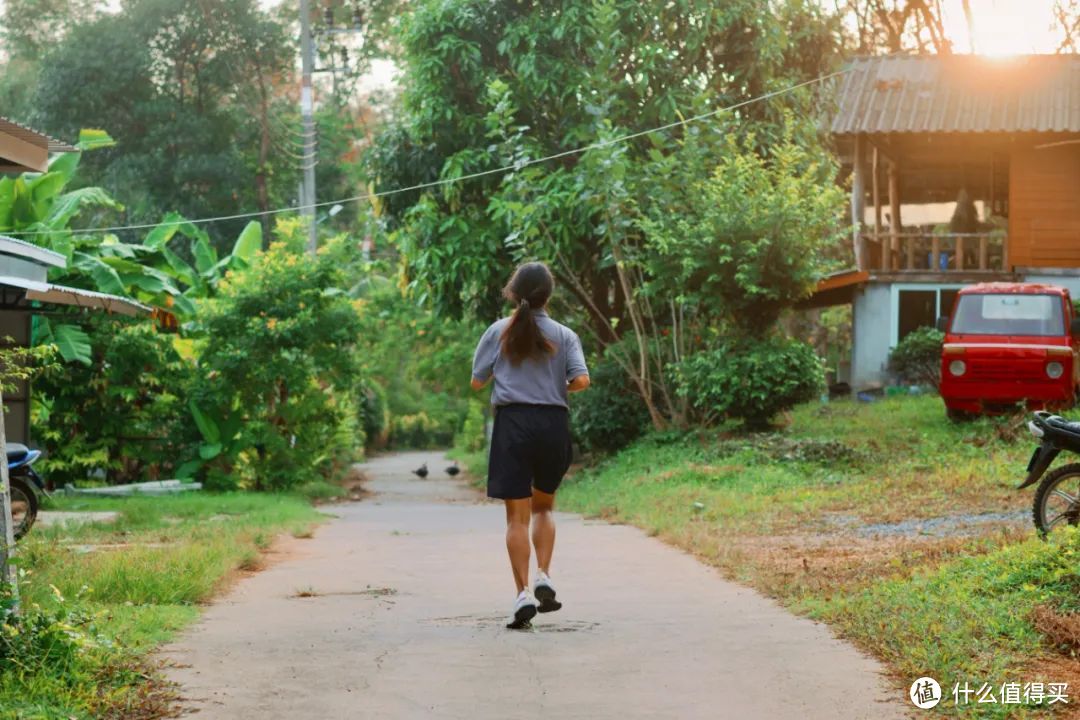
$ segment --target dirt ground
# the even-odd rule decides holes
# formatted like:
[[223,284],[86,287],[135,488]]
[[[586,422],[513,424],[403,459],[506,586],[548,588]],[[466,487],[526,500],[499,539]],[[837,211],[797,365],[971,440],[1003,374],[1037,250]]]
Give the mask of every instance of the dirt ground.
[[[449,464],[439,453],[405,453],[377,458],[364,466],[369,494],[362,502],[332,507],[336,518],[307,540],[292,540],[286,559],[238,583],[198,624],[165,651],[170,679],[180,684],[186,711],[209,719],[406,718],[717,718],[882,719],[906,716],[906,690],[891,690],[878,663],[833,637],[825,626],[795,617],[751,590],[730,582],[698,561],[632,528],[560,514],[553,575],[564,610],[537,618],[531,631],[508,631],[502,627],[515,594],[503,547],[503,511],[442,471]],[[408,472],[426,461],[433,474],[423,481]]]

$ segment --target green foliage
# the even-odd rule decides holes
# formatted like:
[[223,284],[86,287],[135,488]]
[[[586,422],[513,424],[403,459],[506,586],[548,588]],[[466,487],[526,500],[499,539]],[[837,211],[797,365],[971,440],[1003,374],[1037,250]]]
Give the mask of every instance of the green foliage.
[[471,400],[468,405],[468,410],[460,431],[455,438],[454,447],[466,453],[474,453],[485,449],[487,445],[486,428],[486,421],[483,402],[476,400]]
[[933,386],[936,390],[940,383],[940,373],[944,333],[932,327],[922,327],[906,335],[889,354],[889,368],[905,382],[915,384]]
[[32,685],[36,695],[50,697],[53,703],[71,709],[85,703],[84,708],[90,709],[97,705],[90,688],[97,689],[100,698],[107,697],[134,679],[133,673],[119,673],[122,654],[99,628],[100,619],[86,610],[81,598],[67,599],[53,587],[53,601],[48,609],[34,604],[17,615],[9,613],[10,597],[0,593],[0,693],[5,711],[15,711],[14,717],[43,717],[33,711],[33,702],[44,698],[27,697],[17,689]]
[[726,417],[740,418],[749,426],[758,428],[768,426],[776,414],[817,397],[823,386],[823,366],[811,347],[800,341],[774,336],[761,340],[734,340],[692,355],[677,367],[678,391],[710,420]]
[[[766,4],[752,0],[681,0],[672,4],[623,0],[563,0],[525,4],[512,0],[427,0],[417,3],[401,34],[405,75],[402,108],[367,158],[377,189],[397,188],[440,179],[449,179],[613,139],[627,133],[677,122],[822,73],[833,60],[836,24],[811,4],[795,0]],[[650,168],[678,154],[688,137],[707,134],[713,160],[723,154],[723,135],[703,123],[612,146],[420,193],[403,193],[386,199],[386,217],[407,257],[406,280],[430,298],[438,312],[491,319],[502,303],[492,289],[502,286],[515,261],[525,256],[551,261],[566,286],[580,285],[574,301],[589,297],[596,308],[581,315],[609,340],[608,322],[629,320],[612,254],[612,243],[632,232],[640,208],[649,209],[656,195],[675,195],[687,186],[673,182],[658,194]],[[752,127],[762,148],[781,138],[785,104],[800,117],[814,117],[814,91],[789,93],[783,100],[751,104],[740,110],[739,122]],[[813,121],[800,125],[800,140],[816,142]],[[613,151],[625,155],[620,163],[606,163]]]
[[655,253],[655,260],[649,261],[649,291],[695,308],[701,317],[722,320],[747,335],[763,336],[772,329],[782,310],[807,297],[825,270],[821,249],[839,239],[842,228],[837,221],[843,193],[833,182],[835,171],[832,162],[810,152],[790,137],[790,126],[784,138],[760,154],[754,151],[752,136],[741,140],[729,134],[720,160],[709,178],[699,179],[679,174],[675,167],[670,168],[686,183],[676,213],[670,204],[656,204],[642,223],[648,248]]
[[573,395],[571,402],[571,427],[575,438],[583,449],[605,452],[611,452],[621,449],[636,440],[648,427],[649,417],[640,397],[625,371],[609,356],[590,365],[591,384],[589,390]]
[[390,442],[394,447],[403,448],[421,448],[444,447],[450,444],[453,439],[453,432],[447,428],[447,425],[431,418],[424,410],[414,414],[397,416],[393,418],[391,427]]
[[[199,380],[194,392],[195,403],[206,416],[221,418],[239,415],[235,437],[203,432],[202,459],[238,478],[245,486],[257,488],[287,488],[310,481],[352,458],[363,442],[356,394],[361,371],[353,348],[361,330],[359,308],[340,289],[344,279],[334,248],[324,250],[315,261],[305,256],[296,238],[296,223],[283,223],[278,227],[286,241],[276,242],[245,270],[229,274],[219,286],[218,295],[202,304],[198,322],[206,338],[199,342]],[[225,454],[222,444],[237,437],[239,450]]]
[[[480,330],[475,323],[435,317],[430,311],[386,281],[370,274],[362,285],[354,290],[363,303],[362,328],[358,341],[364,373],[378,397],[371,400],[385,404],[387,418],[379,428],[366,428],[369,442],[377,443],[385,433],[387,442],[397,447],[427,447],[449,444],[461,426],[467,411],[469,398],[468,369]],[[378,414],[378,407],[372,407],[370,412]]]
[[388,439],[389,413],[387,403],[387,395],[385,389],[377,382],[368,380],[360,390],[359,407],[361,426],[368,443],[377,447],[385,445]]
[[[268,150],[296,140],[288,128],[294,110],[285,96],[273,94],[274,78],[289,73],[294,55],[287,27],[260,9],[254,0],[216,0],[204,4],[172,3],[159,0],[136,0],[125,4],[121,13],[106,13],[75,25],[51,49],[42,65],[35,95],[32,122],[60,136],[72,136],[80,126],[103,127],[120,140],[117,148],[89,159],[89,177],[128,201],[128,221],[153,222],[169,210],[200,216],[233,214],[238,207],[266,208],[286,204],[294,189],[297,173],[288,162],[275,173]],[[224,222],[210,231],[218,239],[235,236],[242,223]]]
[[151,324],[119,321],[100,314],[86,317],[93,351],[89,364],[67,364],[53,367],[35,383],[34,434],[46,451],[43,469],[58,484],[87,480],[89,474],[103,469],[107,481],[114,483],[174,477],[181,462],[191,456],[194,440],[184,395],[194,379],[194,366],[177,352],[173,336],[159,334]]

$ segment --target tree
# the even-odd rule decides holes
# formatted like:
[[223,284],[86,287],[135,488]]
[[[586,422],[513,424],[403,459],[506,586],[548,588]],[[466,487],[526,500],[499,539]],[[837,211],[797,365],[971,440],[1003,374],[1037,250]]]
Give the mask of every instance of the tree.
[[[294,194],[297,176],[292,161],[273,163],[274,149],[295,141],[286,121],[292,105],[277,87],[291,79],[293,51],[287,28],[261,11],[254,0],[217,0],[195,3],[176,3],[169,0],[127,0],[120,13],[75,26],[46,57],[34,101],[36,124],[54,134],[68,136],[85,126],[105,128],[117,139],[117,147],[88,159],[88,178],[126,200],[124,220],[136,223],[152,222],[170,210],[197,217],[234,214],[243,209],[288,205]],[[236,236],[243,223],[236,220],[211,226],[210,233],[217,241]]]
[[[222,480],[234,470],[255,489],[284,489],[314,478],[319,469],[352,459],[346,455],[356,448],[359,415],[360,359],[354,348],[360,334],[360,306],[344,292],[343,261],[354,249],[341,238],[322,249],[314,262],[305,255],[301,223],[285,219],[278,224],[280,241],[272,243],[245,271],[228,274],[215,298],[203,303],[199,320],[202,338],[199,343],[200,383],[192,395],[204,441],[199,453],[204,461],[219,461]],[[205,416],[227,418],[227,422],[206,423]],[[233,444],[233,455],[223,455],[226,444]],[[220,431],[231,424],[231,432]],[[243,461],[243,469],[233,464]]]
[[[716,109],[822,73],[830,65],[835,26],[806,2],[785,2],[775,14],[758,2],[743,0],[721,6],[707,0],[681,0],[675,3],[565,0],[555,3],[457,1],[420,3],[406,24],[403,41],[406,81],[400,120],[381,136],[368,162],[378,190],[457,177],[574,148],[625,132],[666,124],[699,112]],[[593,204],[581,201],[582,155],[571,155],[518,174],[495,175],[422,193],[406,193],[386,198],[386,217],[409,261],[409,279],[429,291],[438,309],[457,315],[468,311],[490,319],[500,303],[489,289],[500,285],[515,259],[543,239],[546,259],[563,258],[556,269],[565,287],[572,272],[601,317],[625,319],[627,310],[608,247],[596,230],[602,223]],[[764,145],[776,136],[781,105],[759,102],[740,111],[746,122],[760,124],[758,137]],[[669,150],[681,133],[674,131],[629,144],[632,162]],[[521,176],[539,190],[524,207],[519,193]],[[604,177],[589,177],[593,194],[604,191]],[[802,109],[811,110],[807,93],[799,104]],[[600,333],[605,323],[595,316],[594,324]],[[526,213],[530,227],[519,227]]]
[[[101,188],[92,186],[69,189],[75,182],[85,152],[112,147],[112,138],[100,131],[80,132],[79,152],[55,156],[46,173],[30,173],[0,179],[0,232],[38,244],[65,256],[67,267],[50,271],[52,281],[130,298],[155,306],[169,308],[184,317],[195,313],[194,301],[208,296],[226,271],[247,266],[263,243],[259,223],[249,222],[239,234],[230,253],[220,257],[208,234],[176,213],[167,213],[162,224],[148,232],[142,242],[123,242],[113,233],[79,232],[69,227],[74,220],[86,223],[106,221],[124,207]],[[65,360],[91,363],[90,340],[77,325],[40,318],[36,326],[37,340],[56,344]],[[183,250],[170,247],[178,238],[188,240]]]
[[844,229],[837,219],[845,198],[835,182],[836,164],[824,155],[814,155],[790,139],[772,146],[764,156],[751,151],[752,139],[728,136],[727,146],[710,177],[692,178],[672,166],[671,170],[681,182],[685,199],[673,214],[668,203],[654,204],[642,222],[647,253],[645,257],[649,294],[678,299],[679,303],[696,309],[697,318],[737,330],[739,335],[762,338],[772,330],[784,309],[807,297],[828,268],[820,249],[841,239]]
[[[837,10],[849,19],[855,35],[853,39],[856,51],[860,54],[899,53],[907,51],[920,53],[951,54],[955,39],[946,37],[940,0],[846,0],[837,3]],[[963,7],[970,32],[974,19],[968,1],[964,0]]]
[[[607,345],[632,332],[637,355],[624,361],[657,426],[676,413],[661,360],[649,350],[670,313],[682,310],[667,297],[647,302],[641,257],[649,232],[640,219],[664,210],[657,197],[682,204],[679,186],[646,182],[665,179],[660,170],[691,161],[700,178],[725,150],[725,134],[752,128],[758,154],[786,136],[786,107],[807,120],[791,129],[792,141],[818,147],[817,96],[811,87],[785,93],[784,98],[747,104],[725,117],[722,132],[711,122],[693,123],[625,141],[620,137],[738,104],[826,74],[833,64],[839,33],[837,22],[809,2],[679,0],[667,3],[624,0],[537,2],[471,0],[419,2],[403,31],[405,94],[394,124],[379,137],[367,162],[377,190],[448,181],[510,165],[515,169],[385,198],[383,219],[403,250],[405,279],[441,313],[492,318],[499,312],[498,289],[518,259],[541,258],[551,265],[564,292],[563,307],[576,308],[597,345]],[[561,153],[555,160],[534,164],[536,159]]]

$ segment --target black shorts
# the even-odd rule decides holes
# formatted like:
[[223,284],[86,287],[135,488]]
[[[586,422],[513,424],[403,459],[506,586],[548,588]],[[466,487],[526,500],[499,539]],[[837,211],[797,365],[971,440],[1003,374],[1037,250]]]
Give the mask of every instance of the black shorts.
[[511,404],[497,407],[489,457],[488,480],[488,497],[503,499],[521,499],[531,497],[533,488],[554,495],[570,465],[572,452],[567,408],[553,405]]

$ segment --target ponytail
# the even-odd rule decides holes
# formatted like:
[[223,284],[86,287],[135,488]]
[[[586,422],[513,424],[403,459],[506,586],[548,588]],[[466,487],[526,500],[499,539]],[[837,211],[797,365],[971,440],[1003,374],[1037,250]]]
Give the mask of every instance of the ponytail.
[[504,290],[504,296],[509,300],[516,303],[517,307],[501,337],[502,351],[513,365],[518,365],[527,358],[540,358],[555,351],[554,346],[542,333],[533,314],[534,309],[539,310],[545,306],[553,288],[553,281],[550,272],[542,263],[528,263],[519,267]]

